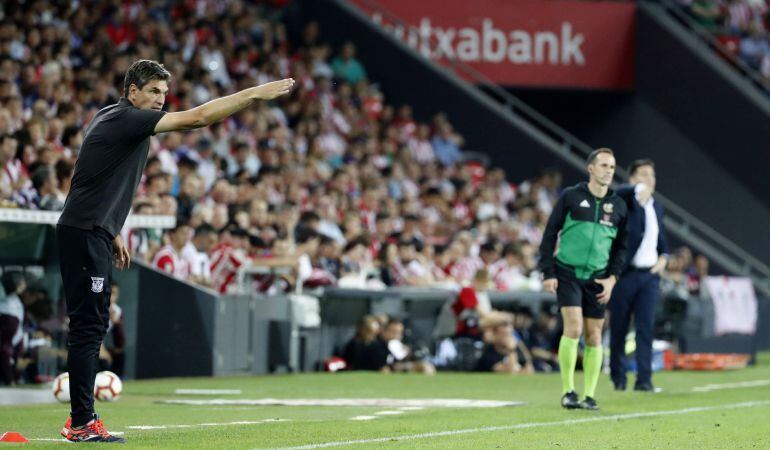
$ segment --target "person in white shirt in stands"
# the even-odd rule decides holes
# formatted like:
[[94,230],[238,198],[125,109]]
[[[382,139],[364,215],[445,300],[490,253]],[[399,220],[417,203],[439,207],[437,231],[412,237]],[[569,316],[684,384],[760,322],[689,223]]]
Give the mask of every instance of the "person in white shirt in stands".
[[192,240],[188,242],[182,250],[181,256],[190,267],[190,281],[205,286],[212,286],[211,271],[211,262],[209,256],[209,251],[218,243],[218,236],[213,227],[207,224],[202,224],[196,228]]
[[190,273],[190,268],[188,263],[181,257],[182,250],[190,240],[190,227],[186,224],[178,221],[176,226],[167,232],[166,237],[166,245],[160,249],[153,259],[152,265],[158,269],[182,280],[188,280]]
[[24,333],[23,325],[25,308],[20,296],[26,289],[27,284],[23,273],[16,271],[5,271],[0,278],[1,283],[0,290],[0,385],[14,386],[16,381],[16,362],[23,349]]

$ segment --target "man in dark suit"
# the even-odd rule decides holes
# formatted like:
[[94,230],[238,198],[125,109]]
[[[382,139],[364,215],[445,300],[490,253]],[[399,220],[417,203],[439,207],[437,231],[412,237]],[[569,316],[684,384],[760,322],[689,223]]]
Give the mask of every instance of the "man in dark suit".
[[613,293],[612,301],[609,303],[611,340],[610,345],[610,356],[611,378],[616,390],[626,390],[625,342],[632,314],[635,322],[637,376],[634,390],[643,391],[654,391],[651,377],[652,345],[656,306],[660,297],[660,274],[667,262],[668,248],[663,225],[663,206],[651,197],[655,190],[656,180],[653,160],[645,159],[635,161],[629,166],[630,185],[619,188],[616,192],[628,205],[628,257],[626,265]]

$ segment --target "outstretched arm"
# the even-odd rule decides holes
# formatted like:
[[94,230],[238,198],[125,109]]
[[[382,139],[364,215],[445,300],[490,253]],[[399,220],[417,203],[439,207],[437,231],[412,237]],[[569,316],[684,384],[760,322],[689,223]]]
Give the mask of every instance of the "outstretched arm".
[[294,84],[294,79],[283,79],[243,90],[231,95],[216,99],[189,110],[165,114],[158,122],[153,132],[158,133],[191,129],[204,127],[217,122],[246,108],[259,100],[270,100],[289,93]]

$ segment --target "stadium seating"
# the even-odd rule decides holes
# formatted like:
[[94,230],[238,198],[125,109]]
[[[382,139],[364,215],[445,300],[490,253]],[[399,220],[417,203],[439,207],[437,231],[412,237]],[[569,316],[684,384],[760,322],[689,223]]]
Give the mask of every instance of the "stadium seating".
[[678,3],[701,25],[714,35],[717,40],[730,52],[739,57],[750,67],[760,73],[766,84],[770,85],[770,36],[768,32],[770,28],[770,8],[765,1],[736,0],[679,0]]

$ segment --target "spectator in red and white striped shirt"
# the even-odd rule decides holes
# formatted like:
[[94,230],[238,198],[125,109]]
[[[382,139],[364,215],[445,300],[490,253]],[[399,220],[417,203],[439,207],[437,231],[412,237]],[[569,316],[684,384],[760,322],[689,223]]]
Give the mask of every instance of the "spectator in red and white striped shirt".
[[408,143],[413,160],[420,164],[431,164],[435,162],[436,158],[433,148],[430,141],[430,127],[426,124],[421,124],[417,129],[417,133],[414,138],[410,139]]
[[491,241],[481,245],[479,252],[479,256],[468,256],[458,261],[453,267],[450,273],[459,283],[464,284],[469,283],[478,271],[487,268],[499,259],[499,252],[497,243]]
[[494,283],[496,289],[502,291],[509,291],[526,288],[529,279],[526,275],[523,266],[520,245],[516,243],[509,243],[504,246],[501,259],[490,266],[489,271]]
[[190,270],[189,263],[182,258],[182,250],[189,241],[191,232],[190,228],[187,224],[179,222],[176,227],[167,232],[166,236],[167,244],[158,251],[153,260],[153,266],[179,279],[187,280],[190,274]]
[[239,268],[248,262],[246,250],[249,245],[249,238],[248,233],[244,230],[238,229],[230,230],[225,230],[220,237],[220,242],[212,251],[211,275],[214,288],[219,292],[225,294],[233,285]]

